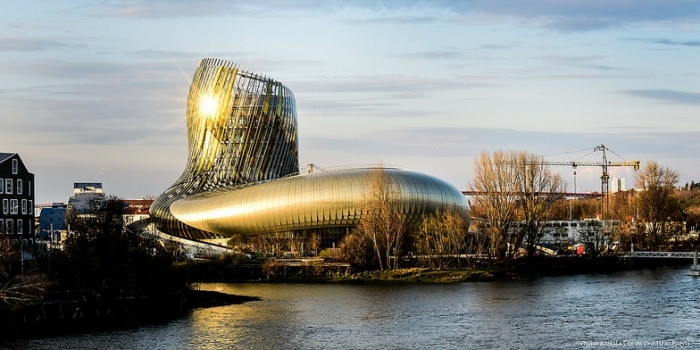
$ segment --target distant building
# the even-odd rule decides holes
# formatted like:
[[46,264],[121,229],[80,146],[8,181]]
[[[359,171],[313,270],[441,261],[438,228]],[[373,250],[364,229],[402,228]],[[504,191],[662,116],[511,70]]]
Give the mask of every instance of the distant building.
[[625,178],[620,178],[612,177],[611,180],[610,187],[610,191],[611,193],[615,193],[626,190]]
[[73,196],[70,197],[68,202],[67,209],[69,211],[75,210],[79,214],[83,213],[89,209],[90,202],[97,198],[101,198],[104,195],[102,187],[102,183],[84,183],[80,182],[74,184]]
[[39,216],[39,228],[38,235],[40,239],[59,241],[64,237],[67,229],[66,222],[66,213],[67,203],[54,203],[49,207],[42,207]]
[[141,199],[126,199],[122,201],[125,203],[124,214],[124,224],[130,224],[150,217],[149,211],[153,200]]
[[[540,222],[539,225],[541,225],[538,238],[538,244],[548,248],[561,249],[583,243],[594,243],[599,246],[595,249],[612,248],[617,242],[610,242],[610,233],[623,224],[618,220],[603,220],[590,218],[592,219],[574,220],[560,220]],[[526,226],[526,222],[511,222],[508,229],[510,234],[513,235],[519,230]]]
[[10,235],[12,239],[33,239],[35,226],[34,219],[34,174],[29,172],[18,154],[14,153],[0,153],[0,200],[2,203],[2,210],[0,213],[0,234]]
[[102,187],[102,183],[84,183],[80,182],[78,183],[74,183],[74,187],[73,194],[76,195],[86,193],[103,193]]

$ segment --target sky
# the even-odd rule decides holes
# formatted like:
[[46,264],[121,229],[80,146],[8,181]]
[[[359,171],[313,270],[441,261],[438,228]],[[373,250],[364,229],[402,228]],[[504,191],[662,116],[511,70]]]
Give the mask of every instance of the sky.
[[[185,167],[187,152],[185,105],[192,76],[201,57],[228,59],[283,83],[296,94],[301,173],[310,162],[322,168],[383,163],[435,175],[465,191],[473,177],[473,161],[480,153],[501,150],[529,151],[548,161],[602,161],[602,152],[592,152],[596,146],[606,145],[608,161],[636,160],[653,161],[680,172],[680,185],[699,180],[700,121],[700,2],[688,0],[475,0],[469,1],[257,0],[1,1],[0,27],[0,152],[18,153],[35,177],[36,203],[63,202],[71,195],[74,182],[102,182],[105,192],[128,199],[159,195],[177,179]],[[600,191],[601,167],[578,167],[576,177],[569,166],[552,166],[568,182],[570,191]],[[625,178],[628,189],[634,183],[634,169],[627,167],[610,167],[610,176]]]

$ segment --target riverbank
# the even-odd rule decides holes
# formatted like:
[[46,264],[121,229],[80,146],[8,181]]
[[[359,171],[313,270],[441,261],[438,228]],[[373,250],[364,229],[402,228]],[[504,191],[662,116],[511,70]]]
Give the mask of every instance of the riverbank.
[[569,257],[520,259],[496,266],[477,268],[464,267],[439,269],[415,267],[381,271],[376,270],[351,273],[347,274],[323,274],[313,275],[306,273],[288,273],[284,275],[276,274],[243,280],[237,279],[229,280],[223,279],[219,282],[285,283],[341,283],[362,284],[385,283],[448,283],[471,282],[485,282],[499,280],[510,280],[543,276],[577,275],[582,274],[603,274],[631,270],[669,266],[686,265],[690,262],[680,259],[634,259],[619,257],[603,257],[593,258],[573,256]]
[[192,289],[188,291],[167,293],[166,295],[129,297],[101,298],[88,291],[82,291],[79,298],[61,298],[54,300],[47,300],[26,305],[19,309],[0,309],[0,340],[23,338],[32,338],[80,333],[84,333],[130,329],[146,325],[163,323],[186,316],[189,312],[195,309],[230,305],[261,300],[257,297],[235,295],[217,292]]
[[446,283],[450,283],[476,281],[492,281],[502,277],[504,271],[499,269],[474,269],[468,268],[452,269],[412,268],[402,268],[395,270],[358,272],[347,276],[331,278],[328,282],[345,283]]
[[171,349],[180,350],[202,348],[233,349],[354,349],[477,348],[481,349],[520,348],[541,349],[546,348],[599,349],[591,343],[608,334],[610,342],[628,342],[628,348],[636,347],[631,342],[653,344],[658,348],[692,349],[700,346],[697,340],[697,310],[694,300],[700,279],[689,276],[686,266],[671,268],[657,268],[613,273],[495,281],[440,284],[386,284],[222,283],[202,284],[201,288],[235,294],[261,296],[264,301],[226,307],[198,309],[188,316],[159,325],[143,327],[132,331],[98,332],[1,343],[0,348],[11,350],[76,349]]
[[214,291],[194,290],[191,292],[189,304],[190,309],[205,308],[224,306],[239,304],[254,301],[261,301],[261,298],[253,296],[245,296],[229,294]]
[[[102,299],[91,293],[84,293],[78,298],[60,297],[56,299],[28,305],[20,310],[0,310],[0,340],[28,338],[129,329],[151,324],[161,324],[186,316],[194,309],[233,305],[263,299],[256,297],[235,295],[212,291],[198,290],[196,282],[192,290],[184,292],[175,292],[153,297],[129,297]],[[209,277],[206,282],[286,283],[311,284],[315,283],[338,284],[433,284],[514,280],[543,276],[590,274],[604,274],[627,270],[643,269],[674,265],[689,265],[688,261],[677,259],[630,259],[609,257],[593,259],[577,257],[517,260],[508,265],[486,268],[433,269],[416,267],[385,271],[370,271],[328,276],[292,275],[268,278],[260,276],[244,280],[229,280],[224,278],[214,281]]]

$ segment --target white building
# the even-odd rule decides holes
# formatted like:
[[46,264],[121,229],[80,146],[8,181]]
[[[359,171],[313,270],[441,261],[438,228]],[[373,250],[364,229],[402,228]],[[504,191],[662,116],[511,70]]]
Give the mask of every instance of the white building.
[[[572,220],[550,221],[544,222],[539,239],[539,244],[549,247],[559,249],[571,247],[577,244],[595,243],[606,246],[610,246],[615,243],[610,241],[609,236],[614,227],[619,227],[622,223],[618,220],[583,219],[585,220]],[[521,228],[524,222],[512,223],[510,230],[513,231]]]
[[625,178],[619,178],[613,177],[611,178],[610,189],[610,193],[614,193],[622,191],[626,191],[626,189]]

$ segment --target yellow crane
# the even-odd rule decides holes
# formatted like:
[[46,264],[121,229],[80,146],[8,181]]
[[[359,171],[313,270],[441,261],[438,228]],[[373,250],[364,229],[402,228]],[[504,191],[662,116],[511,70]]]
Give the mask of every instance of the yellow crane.
[[572,166],[574,170],[574,174],[577,167],[582,166],[598,166],[602,168],[601,185],[601,211],[602,219],[604,219],[609,208],[609,182],[608,167],[627,166],[633,167],[635,171],[639,169],[640,165],[640,161],[638,160],[615,162],[611,162],[607,160],[606,152],[608,148],[601,144],[593,149],[594,152],[598,151],[602,151],[603,155],[603,162],[578,162],[574,161],[566,162],[546,161],[542,161],[541,164],[550,165],[561,165]]

